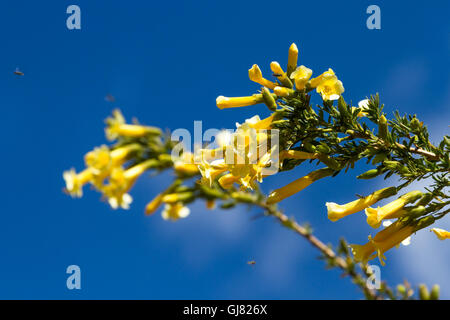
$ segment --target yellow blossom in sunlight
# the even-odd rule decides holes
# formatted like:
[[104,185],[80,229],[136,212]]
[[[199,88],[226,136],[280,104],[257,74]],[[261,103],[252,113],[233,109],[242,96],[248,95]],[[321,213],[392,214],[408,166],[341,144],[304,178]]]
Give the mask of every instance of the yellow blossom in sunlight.
[[254,64],[251,69],[248,70],[249,79],[261,85],[270,89],[274,89],[277,84],[264,78],[260,69],[258,65]]
[[443,229],[437,228],[432,228],[430,231],[434,232],[440,241],[441,240],[450,239],[450,232]]
[[290,76],[290,78],[294,80],[296,88],[296,90],[303,90],[305,87],[313,72],[312,70],[302,65],[298,67],[297,67]]
[[130,137],[142,137],[150,134],[159,135],[161,134],[161,130],[159,128],[134,124],[129,124],[125,123],[125,119],[119,110],[113,110],[113,117],[106,120],[107,126],[105,129],[106,137],[110,140],[116,140],[119,136]]
[[337,100],[344,91],[344,88],[342,82],[336,78],[331,78],[326,80],[325,80],[318,85],[317,88],[317,92],[321,94],[323,99],[326,100]]
[[241,107],[253,105],[261,103],[263,103],[263,98],[262,94],[255,94],[251,96],[239,97],[227,97],[221,96],[217,97],[216,102],[217,106],[219,109],[230,108]]
[[364,210],[367,216],[367,222],[370,226],[374,228],[378,228],[384,219],[389,219],[398,218],[400,213],[402,215],[402,209],[406,204],[414,202],[423,195],[420,191],[412,191],[402,196],[386,205],[382,207],[374,208],[368,208]]
[[77,174],[74,168],[64,172],[63,175],[64,181],[65,179],[66,186],[65,190],[73,197],[81,197],[83,193],[82,192],[82,187],[93,179],[93,170],[90,167]]
[[266,202],[268,204],[272,204],[277,203],[288,197],[289,197],[298,192],[304,189],[310,185],[314,182],[324,177],[331,175],[334,171],[328,168],[323,168],[325,169],[320,169],[312,172],[307,175],[296,180],[281,188],[277,189],[270,194]]
[[209,162],[202,159],[202,161],[198,166],[199,170],[202,175],[202,182],[210,186],[212,186],[213,181],[221,174],[228,170],[228,166],[225,163],[224,159],[220,159],[213,161],[210,164]]
[[343,205],[339,205],[333,202],[328,202],[326,203],[328,214],[328,219],[334,222],[344,217],[361,211],[367,208],[382,199],[396,194],[396,187],[389,187],[374,192],[368,196],[363,198],[358,199],[349,203]]
[[185,218],[190,214],[190,210],[187,206],[186,208],[182,203],[173,203],[175,204],[169,203],[171,204],[166,204],[163,211],[162,212],[162,218],[165,220],[170,220],[175,221],[181,218]]
[[350,245],[354,256],[355,261],[364,263],[378,256],[381,264],[385,265],[383,259],[385,259],[384,253],[395,246],[397,246],[412,235],[415,231],[414,227],[410,225],[404,225],[400,222],[396,221],[389,226],[378,233],[373,238],[369,237],[369,242],[364,245]]
[[288,76],[296,69],[298,61],[298,55],[299,51],[295,43],[292,43],[289,49],[288,58],[287,74]]
[[318,76],[318,77],[311,79],[309,83],[312,88],[317,88],[321,82],[322,82],[327,79],[331,79],[331,78],[335,77],[335,75],[334,71],[330,68],[325,72]]

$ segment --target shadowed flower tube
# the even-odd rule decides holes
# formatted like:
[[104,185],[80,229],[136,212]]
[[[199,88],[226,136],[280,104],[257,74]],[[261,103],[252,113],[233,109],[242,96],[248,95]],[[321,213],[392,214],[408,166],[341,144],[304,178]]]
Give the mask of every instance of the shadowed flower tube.
[[384,219],[389,219],[398,218],[401,213],[403,208],[406,204],[414,202],[419,199],[423,194],[419,191],[412,191],[402,196],[386,205],[382,207],[374,208],[368,208],[364,210],[367,216],[367,222],[370,226],[374,228],[378,228]]
[[439,240],[441,240],[450,239],[450,232],[443,229],[437,228],[432,228],[431,231],[435,233]]
[[367,208],[382,199],[395,195],[397,191],[395,187],[389,187],[374,192],[367,196],[343,205],[339,205],[333,202],[328,202],[326,203],[328,214],[328,219],[334,222],[344,217],[361,211]]
[[333,174],[334,170],[328,168],[324,168],[312,172],[307,175],[296,180],[283,187],[277,189],[270,194],[268,198],[266,203],[270,205],[271,204],[277,203],[288,197],[289,197],[298,192],[304,189],[310,185],[314,182],[322,178],[329,176]]
[[364,263],[378,256],[381,264],[385,265],[383,259],[385,259],[384,253],[395,246],[397,246],[403,241],[412,235],[417,229],[411,225],[405,225],[401,221],[396,221],[386,228],[376,234],[374,238],[369,237],[369,242],[364,245],[350,245],[355,261]]
[[217,106],[219,109],[230,108],[241,107],[253,105],[261,103],[265,102],[264,101],[262,94],[255,94],[251,96],[239,97],[227,97],[221,96],[217,97],[216,102]]
[[263,86],[273,90],[277,85],[277,84],[264,78],[260,69],[258,65],[254,64],[251,69],[248,70],[249,79]]
[[158,194],[155,198],[146,205],[145,212],[148,215],[152,214],[160,207],[163,202],[162,203],[163,194]]

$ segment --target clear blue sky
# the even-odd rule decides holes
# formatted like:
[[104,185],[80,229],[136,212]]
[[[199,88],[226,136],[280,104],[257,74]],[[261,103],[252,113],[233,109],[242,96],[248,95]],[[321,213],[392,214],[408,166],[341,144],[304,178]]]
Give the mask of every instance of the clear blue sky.
[[[169,181],[167,176],[140,180],[133,193],[135,200],[130,211],[114,211],[101,201],[97,193],[86,188],[84,198],[74,200],[63,193],[62,171],[74,166],[78,171],[83,167],[82,155],[93,147],[104,143],[103,120],[117,105],[128,118],[137,117],[141,122],[166,128],[193,128],[193,120],[201,120],[207,128],[230,128],[255,114],[268,115],[264,105],[221,111],[214,106],[217,95],[237,96],[250,94],[259,88],[247,79],[247,69],[257,62],[267,75],[271,60],[286,64],[288,46],[294,41],[300,49],[300,62],[319,73],[331,66],[344,83],[346,99],[355,103],[372,93],[379,92],[389,115],[397,108],[404,112],[416,113],[429,124],[434,138],[448,132],[450,91],[449,64],[450,44],[449,1],[189,1],[177,3],[172,1],[18,1],[3,3],[0,18],[2,49],[0,53],[0,101],[2,117],[2,178],[0,210],[0,298],[117,299],[234,299],[324,299],[361,298],[360,292],[346,279],[340,279],[338,270],[326,272],[310,245],[269,218],[250,220],[257,212],[243,208],[231,211],[206,212],[202,203],[193,204],[190,218],[174,223],[163,221],[159,215],[144,217],[143,206]],[[350,175],[337,177],[332,183],[319,183],[282,203],[284,210],[301,221],[310,221],[319,237],[334,244],[341,235],[356,243],[364,243],[370,230],[362,216],[353,216],[336,224],[327,220],[324,203],[352,201],[355,193],[366,193],[386,185],[382,180],[357,181]],[[382,278],[396,284],[406,278],[413,283],[442,283],[444,296],[450,298],[450,281],[447,271],[450,258],[448,243],[439,242],[427,231],[412,239],[412,245],[387,253],[388,265],[382,268]],[[72,264],[80,265],[82,273],[82,290],[69,291],[66,287],[66,267]],[[66,28],[66,7],[78,3],[82,13],[82,30],[71,31]],[[372,3],[381,7],[381,30],[367,30],[365,9]],[[266,180],[262,187],[266,192],[306,172],[309,168],[299,168],[292,172]],[[103,99],[109,92],[117,98],[112,105]],[[12,74],[17,66],[24,74],[23,78]],[[257,261],[254,267],[245,264],[249,259]],[[357,166],[354,177],[365,169]],[[450,227],[444,220],[440,226]]]

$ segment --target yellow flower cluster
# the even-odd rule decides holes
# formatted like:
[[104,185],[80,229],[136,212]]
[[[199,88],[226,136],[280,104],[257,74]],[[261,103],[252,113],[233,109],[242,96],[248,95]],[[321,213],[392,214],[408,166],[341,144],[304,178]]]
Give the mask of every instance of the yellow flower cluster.
[[219,145],[218,149],[204,149],[200,150],[201,162],[198,167],[202,175],[202,182],[211,186],[213,182],[218,178],[218,182],[224,189],[228,189],[232,188],[234,184],[238,184],[243,189],[254,189],[256,181],[261,182],[264,176],[264,169],[271,165],[273,161],[277,161],[277,145],[269,150],[271,124],[274,118],[275,113],[266,119],[260,119],[258,115],[248,119],[242,124],[237,124],[237,128],[235,132],[224,131],[220,133],[217,140]]
[[[274,151],[279,152],[278,160],[289,159],[317,159],[320,155],[301,151],[285,150],[280,151],[275,148],[256,156],[260,152],[251,152],[249,146],[255,145],[257,151],[259,145],[267,139],[266,134],[259,134],[250,130],[270,129],[275,113],[262,121],[256,116],[246,121],[244,125],[240,126],[235,134],[228,137],[227,146],[232,146],[231,152],[219,158],[215,157],[213,161],[208,161],[215,155],[224,153],[223,149],[207,150],[202,154],[202,163],[198,166],[203,177],[202,181],[210,184],[218,178],[219,184],[225,189],[231,188],[235,183],[244,188],[254,189],[256,181],[262,182],[264,168],[273,163]],[[344,91],[344,87],[331,68],[327,71],[315,78],[311,79],[313,71],[303,65],[298,66],[298,47],[293,43],[289,49],[286,73],[277,61],[270,62],[270,68],[277,81],[272,81],[264,78],[259,66],[255,64],[248,71],[249,79],[263,86],[261,93],[242,97],[230,97],[218,96],[216,102],[219,109],[241,107],[264,103],[274,112],[277,108],[276,99],[289,96],[296,92],[309,92],[315,88],[324,100],[336,100]],[[333,170],[325,168],[313,172],[273,192],[268,199],[268,204],[276,203],[301,190],[320,178],[331,175]],[[236,147],[236,140],[246,141],[241,149]],[[238,159],[237,163],[230,164],[229,159]],[[210,153],[205,158],[206,151]]]
[[[275,82],[271,81],[263,77],[261,70],[258,65],[254,64],[248,71],[249,79],[259,84],[268,89],[273,90],[275,99],[279,97],[286,97],[297,91],[308,91],[315,89],[322,96],[323,100],[337,100],[344,91],[343,83],[337,77],[331,68],[317,77],[312,79],[311,78],[313,71],[303,65],[297,66],[298,56],[299,51],[296,45],[293,43],[289,49],[287,72],[285,72],[278,62],[274,61],[269,64],[274,77],[278,80]],[[266,102],[263,94],[255,94],[251,96],[239,97],[229,97],[219,96],[216,100],[216,104],[221,109],[248,106]]]
[[[90,183],[104,195],[113,209],[120,207],[127,209],[132,201],[132,197],[128,193],[136,181],[138,177],[155,164],[154,160],[148,160],[135,164],[130,167],[125,166],[131,156],[139,152],[143,147],[137,143],[122,145],[112,149],[105,146],[98,147],[86,154],[84,158],[86,169],[78,173],[73,169],[64,172],[63,177],[66,183],[65,191],[74,197],[81,197],[83,186]],[[134,124],[126,124],[124,119],[120,111],[115,110],[112,118],[107,119],[107,123],[106,134],[110,139],[120,137],[143,137],[150,134],[160,135],[160,129]]]

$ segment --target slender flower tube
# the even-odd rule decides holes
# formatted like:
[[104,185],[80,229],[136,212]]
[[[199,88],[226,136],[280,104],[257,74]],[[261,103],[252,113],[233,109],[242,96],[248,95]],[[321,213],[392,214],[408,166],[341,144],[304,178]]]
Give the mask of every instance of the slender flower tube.
[[299,51],[295,43],[292,43],[289,49],[288,58],[287,73],[288,78],[297,67],[298,59],[298,55]]
[[160,135],[162,131],[158,128],[149,126],[145,126],[133,124],[126,124],[123,116],[120,111],[117,109],[113,111],[113,116],[107,119],[106,118],[107,126],[105,129],[106,136],[108,140],[116,140],[119,136],[130,137],[142,137],[148,135]]
[[82,197],[82,187],[93,179],[93,170],[90,168],[88,168],[77,174],[73,168],[63,173],[63,177],[66,183],[66,187],[65,190],[73,197]]
[[343,205],[339,205],[333,202],[328,202],[326,203],[328,214],[328,219],[334,222],[344,217],[361,211],[365,209],[374,204],[382,199],[389,197],[396,194],[396,187],[389,187],[374,192],[367,196]]
[[395,246],[397,246],[403,241],[412,235],[417,230],[413,225],[405,225],[401,221],[396,221],[388,227],[376,234],[374,238],[369,237],[369,242],[364,245],[350,245],[354,256],[355,261],[364,263],[378,256],[382,265],[385,265],[383,259],[385,259],[384,253]]
[[272,63],[271,61],[270,67],[275,76],[276,76],[282,85],[286,87],[291,88],[293,87],[292,83],[285,72],[283,70],[279,64],[278,62],[274,61]]
[[334,170],[328,168],[324,168],[312,172],[307,175],[296,180],[283,187],[277,189],[270,194],[267,200],[267,204],[272,204],[277,203],[288,197],[289,197],[298,192],[304,189],[310,185],[314,182],[322,178],[329,176],[333,174]]
[[157,211],[163,202],[162,200],[163,196],[163,194],[158,194],[154,199],[147,204],[145,210],[145,214],[150,215]]
[[302,151],[294,150],[284,150],[282,151],[281,151],[279,156],[280,160],[281,161],[285,159],[315,159],[319,158],[320,155],[317,153],[310,153]]
[[217,106],[219,109],[230,108],[241,107],[253,105],[261,103],[265,102],[264,101],[262,94],[254,94],[256,95],[241,97],[227,97],[221,96],[217,97],[216,102]]
[[163,196],[162,201],[165,203],[173,203],[185,201],[192,199],[194,196],[195,195],[191,192],[182,192],[178,193],[175,193],[167,194]]
[[414,202],[419,199],[423,194],[419,191],[412,191],[402,196],[386,205],[382,207],[374,208],[368,208],[364,210],[367,216],[367,222],[370,226],[374,228],[378,228],[384,219],[389,219],[398,218],[398,214],[403,208],[406,204]]
[[437,228],[432,228],[430,231],[434,232],[440,241],[441,240],[450,239],[450,232],[443,229]]
[[282,97],[288,97],[296,92],[292,89],[284,87],[276,86],[273,90],[276,95]]
[[226,189],[230,189],[233,185],[234,183],[238,183],[240,181],[240,177],[232,175],[231,172],[220,177],[218,181],[222,188]]
[[174,168],[177,173],[181,174],[190,175],[194,175],[198,173],[199,173],[199,171],[198,167],[194,162],[194,157],[193,153],[185,152],[180,159],[177,159],[174,163]]
[[255,82],[263,86],[273,90],[277,84],[264,78],[260,69],[258,65],[254,64],[251,69],[248,70],[249,78],[250,80]]

